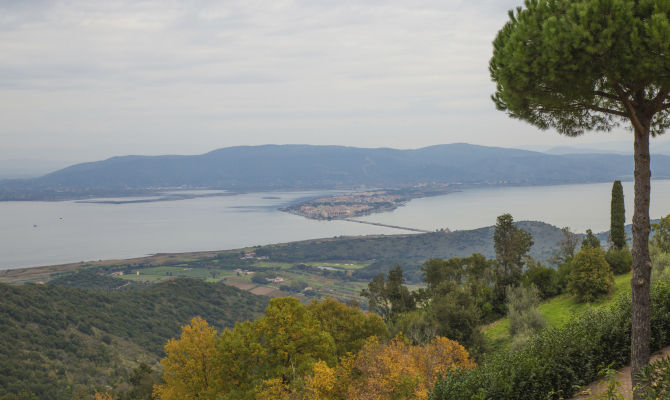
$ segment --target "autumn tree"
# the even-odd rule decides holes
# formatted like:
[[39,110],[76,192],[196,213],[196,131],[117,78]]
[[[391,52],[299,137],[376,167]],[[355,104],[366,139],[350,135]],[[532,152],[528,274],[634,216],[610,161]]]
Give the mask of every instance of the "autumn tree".
[[333,299],[326,299],[321,301],[314,301],[306,307],[308,311],[320,324],[323,331],[327,333],[333,338],[335,345],[335,352],[338,357],[342,357],[348,353],[355,353],[360,350],[366,340],[371,336],[382,337],[387,337],[387,328],[383,321],[378,315],[371,313],[364,313],[358,308],[353,307]]
[[317,363],[311,376],[307,378],[307,398],[317,400],[334,400],[357,399],[362,400],[427,399],[430,390],[438,378],[450,370],[457,368],[470,369],[475,366],[467,351],[456,342],[442,337],[438,337],[424,346],[412,346],[406,339],[396,338],[387,343],[374,338],[369,340],[357,355],[347,358],[333,369],[324,363]]
[[170,339],[165,347],[166,357],[161,360],[164,370],[163,379],[166,383],[154,387],[154,397],[161,400],[170,400],[213,399],[221,389],[221,383],[218,379],[218,366],[215,359],[215,344],[217,336],[216,330],[208,325],[206,321],[199,317],[194,317],[190,324],[182,327],[180,339]]
[[650,138],[662,134],[670,124],[670,28],[670,3],[666,0],[527,0],[524,7],[509,13],[509,20],[499,32],[493,44],[494,50],[490,65],[491,78],[497,83],[493,99],[498,109],[505,111],[512,117],[524,120],[542,129],[553,127],[561,134],[576,136],[590,130],[608,131],[623,122],[632,127],[634,141],[635,189],[633,225],[632,334],[631,355],[633,382],[637,382],[635,376],[649,361],[650,323],[650,260],[648,247],[650,187]]
[[114,400],[114,398],[111,393],[105,392],[101,393],[99,392],[95,392],[94,395],[94,400]]
[[617,249],[622,249],[626,246],[625,223],[625,210],[623,188],[620,180],[615,180],[612,187],[611,202],[611,215],[609,239],[613,247]]
[[239,323],[232,330],[225,329],[218,341],[216,348],[217,362],[224,367],[221,373],[221,379],[224,383],[222,393],[230,393],[229,398],[236,398],[252,392],[261,393],[283,390],[284,386],[278,386],[279,382],[292,390],[291,385],[299,382],[318,360],[335,363],[335,347],[333,339],[327,332],[323,331],[320,323],[297,298],[286,297],[271,299],[263,317],[256,321]]

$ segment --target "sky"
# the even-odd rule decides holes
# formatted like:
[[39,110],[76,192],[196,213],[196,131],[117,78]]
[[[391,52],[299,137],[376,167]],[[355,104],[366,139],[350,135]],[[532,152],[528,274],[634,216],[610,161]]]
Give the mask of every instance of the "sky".
[[495,91],[488,72],[493,38],[507,20],[507,10],[520,4],[522,0],[272,0],[192,1],[0,0],[0,160],[53,160],[70,163],[97,160],[124,154],[201,154],[220,147],[274,143],[329,144],[363,147],[417,148],[436,144],[460,142],[507,147],[534,146],[586,146],[596,142],[631,141],[631,134],[623,129],[608,133],[591,133],[578,138],[565,138],[552,131],[542,131],[496,110],[489,96]]

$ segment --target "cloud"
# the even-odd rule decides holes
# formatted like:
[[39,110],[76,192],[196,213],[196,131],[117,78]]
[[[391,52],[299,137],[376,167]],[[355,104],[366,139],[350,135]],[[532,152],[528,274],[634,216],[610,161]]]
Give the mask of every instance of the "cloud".
[[0,1],[0,117],[3,121],[3,135],[14,144],[0,151],[0,159],[12,151],[35,152],[26,156],[58,152],[57,157],[96,159],[117,154],[202,152],[226,145],[299,142],[373,146],[410,147],[464,140],[482,144],[512,143],[505,136],[520,142],[543,141],[549,137],[494,110],[488,95],[494,90],[487,71],[493,37],[507,19],[506,11],[518,3],[510,0],[439,1],[423,0],[322,0],[140,1],[42,0],[26,2]]

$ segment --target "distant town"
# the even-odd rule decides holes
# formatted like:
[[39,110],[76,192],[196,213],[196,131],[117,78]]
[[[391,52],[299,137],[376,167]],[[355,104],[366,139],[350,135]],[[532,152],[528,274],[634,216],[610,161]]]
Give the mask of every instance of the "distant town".
[[391,211],[406,204],[410,199],[439,195],[457,191],[454,185],[439,184],[435,185],[422,184],[413,187],[398,189],[388,189],[359,192],[322,197],[285,207],[279,210],[313,219],[327,220],[338,219],[345,219],[374,213]]

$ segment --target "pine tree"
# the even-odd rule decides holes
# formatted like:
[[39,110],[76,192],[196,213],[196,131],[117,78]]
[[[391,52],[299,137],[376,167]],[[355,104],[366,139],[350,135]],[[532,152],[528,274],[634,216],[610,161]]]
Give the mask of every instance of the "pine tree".
[[[649,143],[651,137],[663,134],[670,125],[670,59],[670,2],[658,0],[647,1],[627,0],[608,1],[594,0],[555,1],[551,0],[526,0],[524,5],[509,13],[509,20],[499,32],[493,43],[494,51],[489,65],[492,78],[496,83],[496,93],[492,96],[498,109],[506,111],[511,117],[524,120],[542,129],[555,128],[559,133],[576,137],[587,131],[608,131],[625,121],[631,124],[634,140],[634,202],[632,248],[633,261],[632,296],[631,373],[634,388],[638,383],[636,376],[649,361],[651,333],[650,289],[651,267],[649,251],[650,158]],[[636,400],[641,398],[636,388],[634,395]]]

